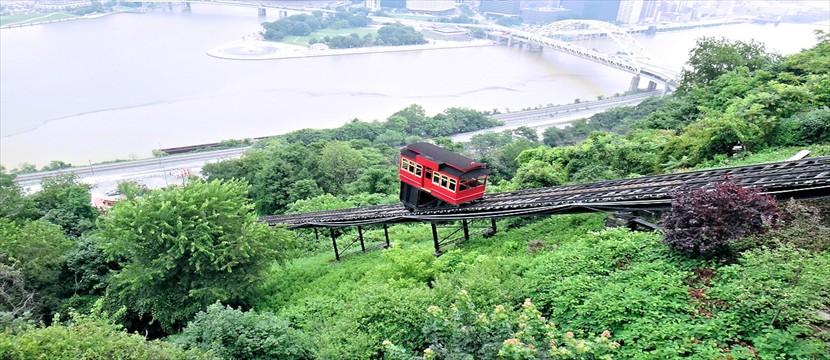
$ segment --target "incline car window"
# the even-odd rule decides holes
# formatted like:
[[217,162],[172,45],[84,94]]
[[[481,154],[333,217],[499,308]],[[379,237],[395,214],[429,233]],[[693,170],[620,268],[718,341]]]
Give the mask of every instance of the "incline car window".
[[437,185],[441,187],[446,188],[455,193],[457,187],[457,183],[455,179],[449,178],[448,176],[441,174],[437,172],[433,172],[432,180],[433,184]]
[[482,177],[467,179],[462,179],[461,182],[460,186],[460,190],[465,190],[476,187],[484,185],[486,180],[486,176],[480,176]]
[[422,173],[423,168],[422,165],[415,163],[407,158],[401,157],[401,169],[410,173],[420,178]]

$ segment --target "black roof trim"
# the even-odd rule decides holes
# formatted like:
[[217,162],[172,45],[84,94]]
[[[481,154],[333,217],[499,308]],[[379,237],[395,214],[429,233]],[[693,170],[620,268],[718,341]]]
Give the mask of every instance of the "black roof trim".
[[472,159],[429,143],[420,142],[407,145],[407,146],[401,149],[401,154],[408,155],[404,152],[413,151],[418,153],[422,156],[430,159],[439,164],[446,164],[455,168],[463,172],[469,171],[473,168],[485,166],[483,164],[479,163]]

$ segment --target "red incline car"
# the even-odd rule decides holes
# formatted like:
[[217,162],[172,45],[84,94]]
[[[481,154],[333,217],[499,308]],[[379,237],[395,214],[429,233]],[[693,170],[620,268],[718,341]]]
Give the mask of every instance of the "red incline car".
[[467,157],[428,143],[414,143],[401,148],[399,176],[401,180],[401,187],[400,198],[408,210],[415,210],[457,206],[484,197],[487,175],[491,173],[484,164],[478,163]]

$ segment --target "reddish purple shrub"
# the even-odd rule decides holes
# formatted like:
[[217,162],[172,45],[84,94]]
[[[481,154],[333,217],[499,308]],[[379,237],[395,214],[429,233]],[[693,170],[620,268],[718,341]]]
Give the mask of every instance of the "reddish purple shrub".
[[693,255],[709,256],[722,252],[731,241],[747,236],[765,233],[781,219],[777,203],[772,196],[764,195],[757,190],[744,188],[727,179],[725,182],[715,185],[713,189],[700,189],[689,192],[680,192],[671,194],[673,199],[671,210],[663,216],[662,221],[666,231],[663,242],[668,244],[674,249]]

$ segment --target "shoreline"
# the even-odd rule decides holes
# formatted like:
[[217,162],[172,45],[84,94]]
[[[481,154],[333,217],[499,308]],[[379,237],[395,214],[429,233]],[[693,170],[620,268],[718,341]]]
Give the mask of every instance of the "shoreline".
[[381,46],[341,49],[311,50],[310,48],[282,43],[259,40],[244,39],[224,44],[205,52],[212,57],[230,60],[274,60],[313,57],[347,55],[354,55],[380,53],[425,50],[433,50],[489,46],[496,46],[494,42],[486,40],[476,40],[463,42],[440,40],[431,40],[428,44],[393,46]]

